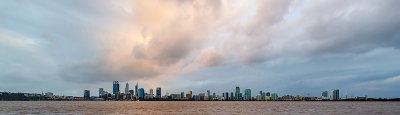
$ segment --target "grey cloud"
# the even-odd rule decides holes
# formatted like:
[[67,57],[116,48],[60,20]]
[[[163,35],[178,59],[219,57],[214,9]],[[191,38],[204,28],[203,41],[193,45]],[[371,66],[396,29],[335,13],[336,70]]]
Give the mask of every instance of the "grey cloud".
[[[312,96],[320,96],[320,91],[333,89],[334,88],[339,88],[343,98],[347,91],[355,96],[360,96],[367,94],[371,97],[396,97],[398,89],[398,86],[395,80],[389,84],[381,83],[378,85],[369,86],[371,81],[382,81],[399,75],[399,61],[394,61],[400,56],[399,50],[391,48],[384,48],[371,51],[367,53],[363,53],[364,56],[355,54],[347,55],[338,54],[329,56],[320,55],[306,58],[311,61],[293,60],[287,59],[279,64],[278,65],[270,66],[264,63],[260,64],[255,64],[247,66],[243,66],[238,63],[220,65],[217,67],[201,69],[194,74],[188,75],[186,79],[181,79],[178,81],[169,81],[179,85],[175,87],[191,89],[196,88],[194,91],[204,92],[208,89],[224,91],[234,91],[234,86],[239,86],[242,88],[249,88],[256,91],[262,90],[263,91],[277,92],[281,95],[288,94],[305,94],[309,93]],[[382,91],[370,90],[375,87],[379,87]],[[177,83],[188,83],[185,85],[181,86]]]
[[221,65],[222,64],[225,62],[222,56],[214,50],[208,49],[209,50],[204,50],[197,59],[197,61],[203,65],[204,66],[208,66],[208,67]]
[[69,81],[84,83],[89,83],[104,82],[116,80],[125,81],[132,80],[136,80],[146,78],[150,78],[160,74],[161,71],[156,67],[146,64],[146,62],[127,60],[123,60],[125,64],[123,65],[115,65],[108,62],[109,61],[102,58],[88,61],[79,61],[62,64],[60,66],[61,70],[60,74],[63,79]]
[[[382,2],[370,1],[363,1],[364,3],[355,2],[350,0],[349,4],[340,4],[344,6],[334,6],[341,9],[333,10],[319,10],[316,8],[305,9],[304,13],[313,12],[311,16],[305,17],[301,20],[306,24],[304,26],[305,34],[310,34],[309,39],[321,44],[321,45],[313,48],[314,52],[319,53],[340,52],[363,52],[380,47],[399,47],[400,39],[400,15],[396,12],[400,9],[394,5],[399,3],[399,1],[393,0],[380,1]],[[335,4],[339,1],[329,1],[318,5],[328,9],[336,9],[330,4]]]
[[[316,55],[333,54],[360,53],[370,51],[377,48],[394,47],[398,48],[400,43],[400,15],[396,12],[400,10],[396,5],[400,3],[396,0],[375,1],[371,0],[363,1],[318,1],[314,2],[296,1],[297,2],[305,2],[303,6],[293,1],[288,0],[286,1],[264,1],[257,10],[256,15],[252,16],[247,24],[235,30],[231,37],[236,39],[232,41],[224,41],[222,44],[229,47],[225,48],[221,55],[227,56],[232,51],[238,52],[234,55],[245,64],[253,64],[262,63],[266,61],[270,61],[284,57],[311,57]],[[292,7],[298,12],[289,11]]]

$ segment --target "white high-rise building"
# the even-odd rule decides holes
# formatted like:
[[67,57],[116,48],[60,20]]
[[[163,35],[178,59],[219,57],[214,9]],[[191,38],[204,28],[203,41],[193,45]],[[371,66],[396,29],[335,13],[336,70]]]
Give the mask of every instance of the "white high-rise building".
[[339,100],[340,99],[339,94],[339,89],[334,89],[332,90],[331,91],[330,100]]
[[272,93],[271,96],[271,100],[278,100],[278,94],[276,93]]
[[126,82],[125,93],[129,93],[129,84],[127,83]]
[[154,95],[153,90],[151,87],[149,91],[151,96],[153,96]]

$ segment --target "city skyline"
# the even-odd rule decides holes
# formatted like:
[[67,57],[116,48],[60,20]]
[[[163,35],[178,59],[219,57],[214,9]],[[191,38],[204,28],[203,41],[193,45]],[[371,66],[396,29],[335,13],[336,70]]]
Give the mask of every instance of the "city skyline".
[[[90,95],[97,95],[100,88],[112,94],[119,92],[125,93],[133,91],[138,97],[141,90],[148,92],[151,87],[155,95],[158,87],[162,89],[163,95],[167,92],[177,94],[189,92],[211,95],[215,92],[238,96],[235,86],[240,86],[240,92],[250,88],[253,97],[261,91],[279,93],[279,96],[300,94],[320,97],[322,91],[327,91],[329,98],[332,89],[340,89],[339,97],[367,95],[376,98],[400,98],[400,13],[399,0],[367,0],[361,1],[351,0],[345,1],[329,0],[325,1],[275,0],[174,0],[167,1],[159,0],[63,0],[52,1],[44,0],[1,0],[0,5],[0,92],[22,92],[33,93],[50,92],[60,95],[82,96],[84,90],[89,90]],[[110,87],[113,81],[118,81],[118,88]],[[128,85],[129,90],[124,89]],[[210,94],[206,90],[211,90]],[[242,97],[246,97],[243,92]]]
[[[138,97],[142,98],[148,94],[153,98],[161,98],[161,96],[171,96],[168,94],[179,94],[175,92],[165,92],[164,91],[165,95],[162,95],[161,91],[161,87],[157,87],[156,90],[156,94],[154,94],[153,89],[154,88],[149,88],[147,93],[146,88],[140,87],[138,85],[138,81],[134,88],[131,89],[130,88],[128,84],[130,83],[126,82],[125,92],[124,93],[126,94],[128,93]],[[232,91],[230,97],[236,97],[233,99],[238,100],[241,98],[241,100],[250,100],[255,97],[258,100],[262,100],[266,96],[271,96],[271,93],[275,95],[279,93],[275,92],[265,91],[261,90],[260,93],[253,93],[253,95],[252,96],[251,89],[244,89],[242,93],[239,86],[235,86],[235,94],[234,96]],[[331,100],[335,100],[359,97],[361,96],[354,96],[350,93],[349,95],[347,91],[344,97],[346,98],[342,98],[340,94],[339,93],[339,89],[331,89],[329,94],[327,90],[321,91],[322,92],[320,96],[309,95],[309,93],[305,94],[280,94],[283,95],[302,95],[306,97],[321,97],[321,99]],[[114,96],[117,92],[114,92],[114,91],[118,91],[118,93],[123,93],[118,88],[119,88],[119,81],[113,81],[113,91]],[[104,88],[99,88],[98,93],[100,98],[101,96],[106,94],[102,93],[105,91]],[[206,97],[210,97],[210,90],[209,88],[206,92],[198,91],[199,94],[203,94],[207,93]],[[225,95],[222,97],[228,96],[229,98],[229,92],[224,92],[223,90],[222,95]],[[192,90],[188,90],[188,94],[195,95]],[[181,98],[185,97],[184,92],[181,92]],[[140,92],[146,93],[146,95],[140,96]],[[90,90],[85,90],[84,91],[84,95],[88,95],[85,93],[88,91],[90,92]],[[372,98],[382,98],[380,97],[369,97]],[[136,92],[129,92],[134,90],[135,89]],[[367,97],[368,93],[363,96]],[[215,93],[220,93],[222,92],[212,92]]]
[[389,100],[394,101],[398,101],[400,98],[378,98],[370,97],[366,94],[363,96],[348,96],[347,91],[345,98],[340,97],[339,89],[332,89],[329,94],[328,91],[321,91],[321,96],[314,96],[299,94],[279,94],[275,92],[263,91],[259,91],[259,93],[252,93],[251,89],[244,89],[242,93],[239,86],[235,86],[235,93],[223,92],[221,96],[219,92],[213,92],[211,96],[211,90],[207,90],[207,94],[203,92],[196,93],[192,91],[188,91],[186,96],[184,92],[179,93],[165,92],[164,91],[165,95],[162,95],[161,87],[156,87],[156,95],[152,87],[146,92],[145,88],[139,87],[137,82],[135,86],[136,93],[133,89],[130,89],[128,83],[126,83],[125,92],[120,91],[119,86],[119,81],[112,81],[112,87],[113,91],[110,93],[102,88],[98,88],[98,95],[91,95],[89,90],[84,90],[82,97],[78,96],[58,95],[51,92],[41,93],[22,93],[4,92],[0,92],[0,96],[2,97],[2,100],[57,100],[82,101],[83,100],[88,101],[92,100],[99,101],[111,100],[118,101],[116,100],[125,101],[387,101]]

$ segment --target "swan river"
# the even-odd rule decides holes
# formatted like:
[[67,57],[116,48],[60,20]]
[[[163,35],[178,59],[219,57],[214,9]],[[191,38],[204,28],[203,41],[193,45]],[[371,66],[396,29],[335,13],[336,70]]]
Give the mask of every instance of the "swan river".
[[253,114],[251,115],[258,114],[386,114],[400,114],[400,102],[360,101],[362,102],[354,101],[272,101],[268,102],[262,101],[139,101],[141,102],[135,101],[0,101],[0,114]]

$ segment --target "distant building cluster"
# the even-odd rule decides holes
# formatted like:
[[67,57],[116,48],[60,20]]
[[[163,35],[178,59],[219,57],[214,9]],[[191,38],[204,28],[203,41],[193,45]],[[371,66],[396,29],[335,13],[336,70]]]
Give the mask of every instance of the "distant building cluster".
[[53,95],[53,93],[52,92],[40,93],[42,94],[36,93],[18,93],[4,92],[0,92],[0,100],[3,101],[30,101],[47,100],[57,100],[74,101],[79,101],[84,99],[82,97],[68,96]]
[[104,90],[104,88],[99,88],[99,96],[93,96],[87,95],[86,91],[87,92],[91,92],[88,90],[84,90],[84,99],[87,100],[159,100],[163,99],[161,95],[161,88],[159,87],[156,88],[155,95],[154,93],[154,89],[149,89],[149,92],[145,92],[144,88],[139,88],[139,84],[137,83],[135,86],[134,90],[129,88],[129,83],[126,83],[125,86],[124,92],[121,92],[120,90],[120,86],[119,81],[113,81],[113,91],[114,92],[110,93]]
[[130,90],[128,82],[125,86],[124,92],[120,92],[120,85],[118,81],[113,81],[113,93],[109,93],[102,88],[99,88],[99,95],[97,98],[96,96],[90,97],[89,94],[90,94],[88,90],[84,90],[84,99],[87,100],[151,100],[164,100],[187,101],[297,101],[301,100],[306,101],[332,100],[340,100],[339,89],[334,89],[329,93],[331,94],[328,98],[328,91],[322,91],[322,97],[310,97],[303,95],[295,95],[297,96],[290,95],[286,95],[278,96],[278,93],[271,92],[267,92],[259,91],[255,97],[253,97],[251,89],[245,89],[243,93],[238,85],[235,89],[235,92],[224,92],[220,95],[221,94],[211,93],[208,89],[205,94],[201,92],[197,94],[194,94],[193,91],[187,91],[186,95],[185,92],[170,94],[166,91],[165,95],[161,96],[161,87],[157,87],[155,93],[151,87],[147,92],[144,88],[140,88],[137,82],[134,90]]
[[91,96],[90,90],[83,90],[83,97],[65,96],[61,96],[55,95],[50,92],[38,94],[34,93],[20,93],[0,92],[0,100],[68,100],[72,101],[89,100],[99,101],[106,100],[116,100],[139,101],[170,101],[168,100],[177,101],[330,101],[328,100],[337,101],[344,101],[348,100],[351,101],[358,100],[362,101],[369,100],[400,100],[399,98],[387,99],[380,99],[370,98],[366,95],[363,97],[347,98],[347,93],[345,99],[341,99],[339,93],[339,89],[334,89],[330,91],[322,91],[321,97],[311,97],[303,95],[285,95],[279,96],[278,93],[272,92],[268,92],[258,91],[253,98],[251,89],[246,89],[242,93],[239,86],[235,87],[235,92],[224,92],[220,94],[212,93],[208,89],[205,94],[201,92],[197,94],[194,94],[193,91],[187,91],[187,93],[183,92],[170,94],[171,93],[167,92],[162,97],[162,90],[160,86],[154,89],[145,90],[144,88],[140,88],[137,82],[134,89],[130,89],[128,83],[125,84],[125,88],[123,92],[120,91],[120,85],[118,81],[113,81],[112,89],[112,93],[110,93],[101,88],[98,89],[99,95],[97,96]]

